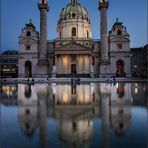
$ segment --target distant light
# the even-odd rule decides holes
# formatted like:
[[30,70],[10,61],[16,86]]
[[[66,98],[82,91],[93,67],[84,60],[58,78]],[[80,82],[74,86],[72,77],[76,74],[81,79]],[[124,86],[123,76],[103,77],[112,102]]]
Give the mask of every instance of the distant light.
[[119,86],[118,82],[117,84],[116,82],[116,88],[120,87]]
[[135,88],[135,94],[139,93],[138,92],[138,88]]
[[133,103],[133,98],[131,96],[131,103]]
[[138,87],[138,85],[139,84],[135,83],[135,87]]
[[143,90],[145,93],[145,87],[144,85]]
[[134,64],[134,68],[137,68],[139,66],[135,65]]

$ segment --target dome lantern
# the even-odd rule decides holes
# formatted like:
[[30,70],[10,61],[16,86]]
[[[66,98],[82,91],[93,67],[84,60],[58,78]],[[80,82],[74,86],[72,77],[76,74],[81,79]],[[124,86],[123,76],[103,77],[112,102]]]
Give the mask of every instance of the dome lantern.
[[71,0],[72,3],[77,3],[77,0]]

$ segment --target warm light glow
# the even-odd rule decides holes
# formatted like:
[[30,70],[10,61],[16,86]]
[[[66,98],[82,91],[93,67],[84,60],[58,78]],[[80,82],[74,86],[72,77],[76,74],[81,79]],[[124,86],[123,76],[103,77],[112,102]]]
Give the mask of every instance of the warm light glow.
[[90,87],[91,86],[88,85],[84,86],[84,91],[85,91],[84,95],[85,101],[84,99],[84,103],[90,103],[90,98],[91,100],[90,93]]
[[63,101],[64,103],[68,103],[68,95],[64,93],[63,97]]
[[69,94],[68,91],[69,93],[68,88],[69,88],[66,84],[63,88],[63,92],[62,90],[63,94],[63,101],[66,105],[67,104],[69,99],[67,98],[69,98],[68,95]]
[[87,104],[91,102],[90,98],[91,100],[91,94],[90,96],[91,91],[90,90],[90,86],[89,85],[85,85],[83,86],[79,86],[78,89],[78,97],[80,104]]
[[4,94],[6,94],[8,96],[12,96],[16,89],[16,87],[14,86],[3,86],[2,89]]
[[68,58],[69,57],[65,56],[63,58],[63,65],[66,66],[68,65]]
[[84,101],[84,92],[82,91],[84,91],[82,86],[78,86],[78,98],[80,103],[83,103]]

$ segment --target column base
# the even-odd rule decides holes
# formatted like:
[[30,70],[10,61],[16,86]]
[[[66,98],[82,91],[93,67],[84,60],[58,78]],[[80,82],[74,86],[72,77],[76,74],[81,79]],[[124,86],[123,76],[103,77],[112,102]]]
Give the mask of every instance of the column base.
[[41,78],[48,78],[48,71],[47,68],[48,70],[47,66],[48,68],[47,61],[42,61],[44,60],[40,61],[39,60],[37,67],[37,73],[36,77]]

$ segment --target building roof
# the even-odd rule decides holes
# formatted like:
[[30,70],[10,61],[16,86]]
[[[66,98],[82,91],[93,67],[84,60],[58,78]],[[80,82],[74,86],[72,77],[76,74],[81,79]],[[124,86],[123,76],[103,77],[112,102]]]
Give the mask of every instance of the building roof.
[[121,22],[117,19],[119,18],[116,18],[116,21],[113,26],[115,29],[115,26],[122,26],[123,24],[123,22]]
[[1,54],[4,55],[17,55],[18,53],[18,51],[14,50],[9,50],[5,51]]
[[26,24],[26,27],[33,27],[35,29],[34,23],[33,25],[31,18],[29,22],[29,23]]

